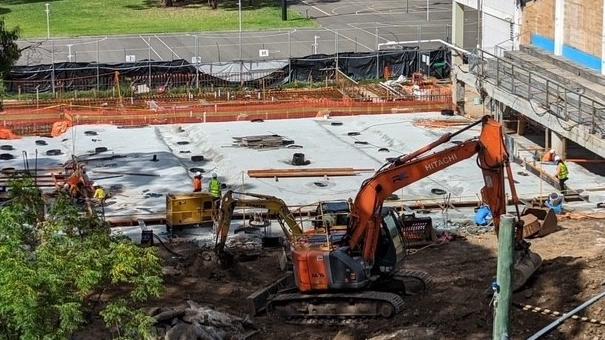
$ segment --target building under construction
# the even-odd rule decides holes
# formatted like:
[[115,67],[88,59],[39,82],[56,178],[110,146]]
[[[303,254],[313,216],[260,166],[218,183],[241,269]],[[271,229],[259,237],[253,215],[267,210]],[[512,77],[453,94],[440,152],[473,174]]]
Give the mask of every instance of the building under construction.
[[[499,2],[457,0],[453,2],[451,40],[377,42],[376,52],[308,56],[239,68],[244,62],[203,67],[183,60],[153,63],[149,60],[134,64],[64,63],[14,67],[6,84],[12,98],[4,101],[0,119],[0,198],[7,200],[11,178],[31,175],[49,202],[61,191],[83,202],[83,214],[97,214],[118,233],[146,246],[157,246],[164,260],[165,294],[148,308],[156,338],[177,339],[214,333],[216,339],[375,339],[542,338],[605,338],[605,311],[603,307],[605,188],[604,95],[601,62],[605,44],[603,1],[544,0]],[[111,337],[110,330],[85,330],[81,337]],[[95,201],[92,188],[104,187],[108,197]],[[477,46],[470,46],[468,38],[478,27]],[[464,24],[471,17],[478,18],[475,28]]]

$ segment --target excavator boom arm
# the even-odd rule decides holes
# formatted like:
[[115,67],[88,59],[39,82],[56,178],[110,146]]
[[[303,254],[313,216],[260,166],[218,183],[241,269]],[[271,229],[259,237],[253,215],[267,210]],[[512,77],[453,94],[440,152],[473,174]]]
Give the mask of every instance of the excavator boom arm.
[[[411,184],[472,156],[478,153],[478,164],[482,170],[485,184],[481,191],[483,199],[492,209],[495,225],[498,226],[500,215],[505,212],[506,200],[504,190],[504,168],[508,166],[508,156],[504,142],[502,128],[500,124],[485,116],[482,120],[453,134],[446,134],[435,142],[413,153],[403,157],[382,169],[369,179],[364,182],[354,201],[349,229],[351,236],[349,240],[349,246],[353,249],[362,245],[362,255],[365,261],[371,265],[375,256],[381,225],[381,210],[385,199],[394,192]],[[427,155],[425,154],[436,147],[449,141],[453,136],[481,122],[483,128],[479,139],[471,139],[449,148]],[[513,179],[509,170],[509,181]]]

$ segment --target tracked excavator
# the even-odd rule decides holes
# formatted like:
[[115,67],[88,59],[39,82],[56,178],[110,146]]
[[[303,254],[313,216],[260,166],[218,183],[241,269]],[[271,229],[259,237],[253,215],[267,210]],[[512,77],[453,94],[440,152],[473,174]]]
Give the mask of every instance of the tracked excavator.
[[[505,183],[507,177],[516,211],[519,218],[518,202],[501,125],[488,116],[454,133],[447,134],[422,149],[395,159],[385,165],[373,176],[364,182],[354,202],[346,203],[349,214],[344,220],[350,221],[344,231],[335,218],[323,221],[310,230],[303,230],[282,200],[274,196],[228,192],[223,196],[218,218],[216,251],[224,263],[229,254],[224,249],[234,209],[240,207],[266,209],[269,216],[277,218],[283,230],[289,250],[288,258],[293,262],[295,286],[281,290],[269,298],[266,307],[269,314],[291,320],[380,317],[390,317],[401,310],[405,295],[418,288],[418,279],[425,279],[420,275],[399,270],[404,256],[405,235],[399,216],[392,210],[383,208],[383,202],[389,195],[397,190],[470,157],[477,155],[477,163],[483,174],[485,185],[481,191],[483,201],[489,205],[493,213],[496,230],[499,226],[499,218],[506,210]],[[515,288],[520,287],[542,263],[540,257],[529,250],[529,244],[524,241],[522,220],[518,219],[516,234]],[[480,124],[482,128],[480,136],[463,142],[452,141],[452,138]],[[436,152],[430,153],[436,148],[450,142],[455,145]],[[320,204],[319,209],[327,208]]]
[[[400,270],[403,258],[404,237],[400,221],[394,212],[383,208],[384,200],[394,192],[470,157],[477,155],[477,164],[481,169],[485,184],[481,191],[483,202],[489,205],[493,214],[496,233],[499,227],[500,216],[506,212],[505,182],[507,178],[514,202],[518,202],[501,124],[486,116],[482,119],[454,133],[447,133],[432,143],[414,152],[399,157],[384,165],[370,178],[364,181],[352,205],[347,230],[343,233],[330,234],[330,229],[305,231],[302,236],[293,238],[290,244],[295,286],[278,292],[268,299],[266,307],[270,315],[296,322],[295,320],[391,317],[403,309],[403,298],[406,294],[406,278]],[[522,222],[519,218],[516,227],[514,286],[518,287],[524,283],[541,264],[541,257],[529,250],[529,244],[523,240]],[[458,142],[451,139],[478,125],[482,127],[480,137]],[[436,148],[447,143],[449,147],[433,152]],[[520,208],[515,204],[518,217]]]

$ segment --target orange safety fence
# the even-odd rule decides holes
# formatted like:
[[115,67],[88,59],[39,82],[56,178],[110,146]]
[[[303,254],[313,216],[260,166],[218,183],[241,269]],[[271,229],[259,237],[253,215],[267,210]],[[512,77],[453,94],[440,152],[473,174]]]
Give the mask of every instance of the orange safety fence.
[[14,134],[12,130],[4,128],[0,128],[0,140],[6,140],[15,139],[19,139],[20,137],[18,135]]
[[133,106],[125,99],[122,105],[103,105],[99,106],[64,104],[39,109],[35,108],[28,110],[27,107],[7,108],[0,116],[0,126],[21,135],[49,135],[55,137],[65,133],[71,126],[86,124],[106,124],[122,126],[238,121],[262,119],[267,120],[280,119],[313,118],[319,115],[344,116],[398,113],[426,112],[452,108],[451,90],[447,87],[431,89],[421,96],[410,96],[409,98],[393,100],[376,99],[365,101],[358,101],[348,98],[341,99],[308,97],[292,101],[250,100],[210,103],[206,101],[168,102],[147,101],[144,108],[140,102]]

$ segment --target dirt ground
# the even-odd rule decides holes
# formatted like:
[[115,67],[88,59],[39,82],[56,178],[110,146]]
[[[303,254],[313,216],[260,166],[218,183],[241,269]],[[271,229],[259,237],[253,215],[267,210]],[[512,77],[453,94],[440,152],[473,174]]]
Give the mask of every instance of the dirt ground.
[[[492,321],[489,290],[495,274],[496,260],[496,237],[491,233],[466,235],[442,245],[427,248],[407,257],[404,269],[420,270],[430,273],[434,285],[428,294],[407,298],[407,308],[393,319],[365,321],[348,326],[289,325],[262,315],[252,318],[259,331],[253,339],[333,339],[339,331],[351,335],[351,339],[362,339],[399,332],[389,339],[491,339]],[[532,241],[532,249],[543,257],[543,265],[521,291],[514,294],[513,301],[562,312],[568,311],[605,289],[605,220],[584,220],[580,221],[562,221],[560,230],[543,238]],[[277,252],[267,251],[259,259],[238,263],[234,269],[226,271],[205,260],[191,244],[173,245],[174,250],[187,256],[186,261],[178,261],[165,251],[161,251],[166,260],[165,274],[166,292],[160,300],[150,302],[149,306],[173,306],[190,299],[218,310],[242,317],[248,313],[245,297],[283,274],[278,267]],[[513,339],[526,338],[553,321],[555,317],[523,310],[513,307],[512,321]],[[605,339],[605,327],[570,319],[547,339]],[[605,299],[585,311],[583,315],[599,320],[605,320]],[[97,319],[95,338],[111,337],[108,332],[99,332]]]

